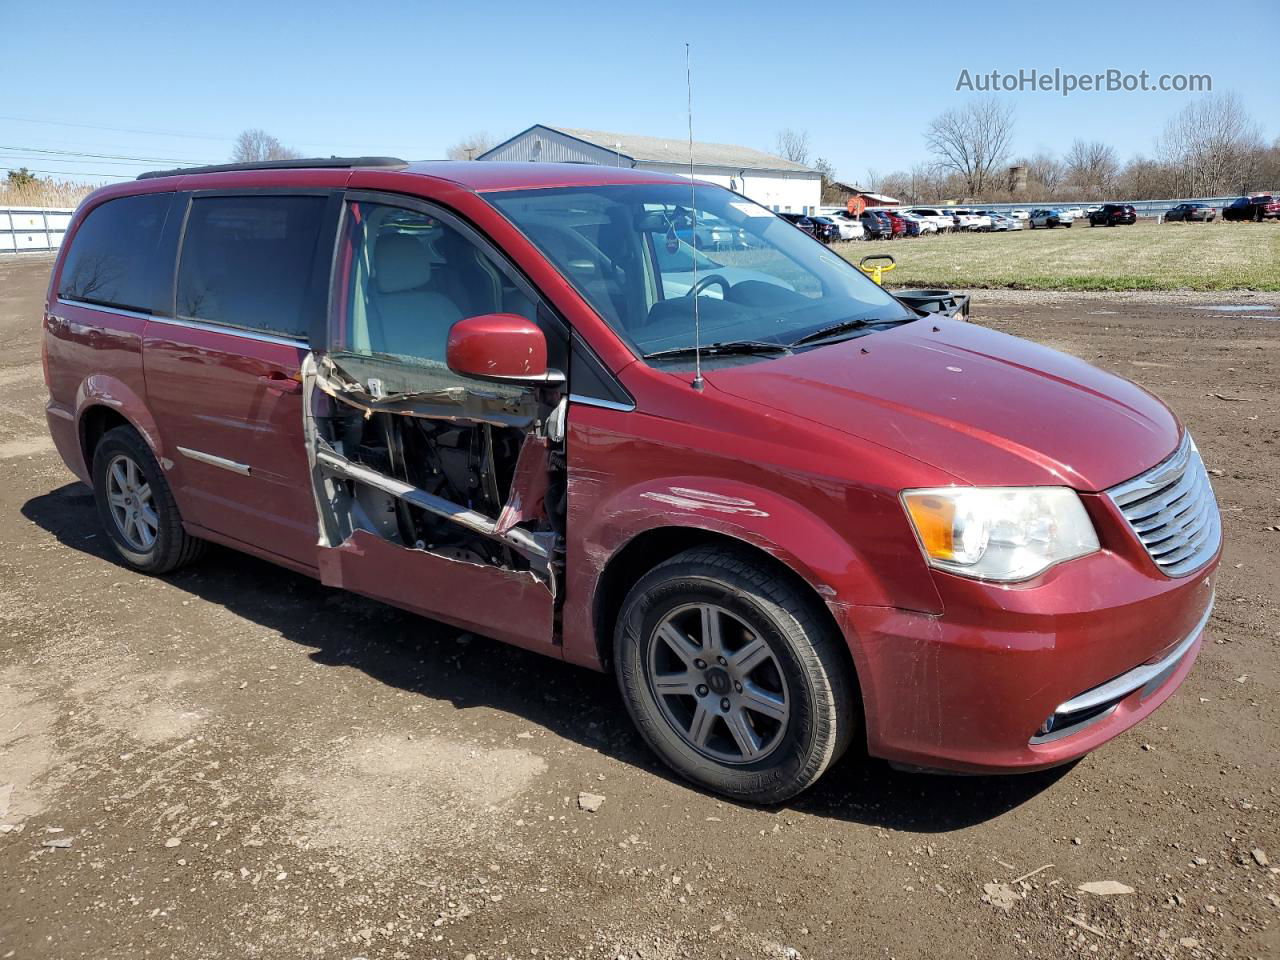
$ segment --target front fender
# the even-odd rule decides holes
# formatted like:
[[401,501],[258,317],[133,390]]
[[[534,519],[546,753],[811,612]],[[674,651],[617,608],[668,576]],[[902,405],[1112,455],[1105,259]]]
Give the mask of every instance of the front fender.
[[869,569],[859,550],[804,506],[761,487],[727,479],[701,476],[677,476],[627,487],[608,501],[598,513],[599,523],[584,538],[612,554],[641,533],[660,527],[678,527],[704,530],[729,536],[757,546],[799,574],[824,599],[875,606],[891,605],[885,588]]
[[[858,546],[803,504],[766,488],[727,478],[689,475],[648,479],[590,503],[590,509],[574,510],[572,543],[578,547],[576,562],[572,562],[563,631],[565,659],[599,668],[593,598],[611,559],[643,533],[664,528],[706,531],[738,540],[763,550],[805,580],[830,609],[837,623],[844,625],[848,606],[890,607],[903,604],[900,583],[896,595]],[[576,489],[571,478],[570,497],[582,504],[593,492],[580,490],[587,478]],[[920,605],[934,607],[940,602],[929,580],[929,594]],[[885,509],[901,512],[897,502],[886,497]],[[914,553],[905,562],[919,562]]]

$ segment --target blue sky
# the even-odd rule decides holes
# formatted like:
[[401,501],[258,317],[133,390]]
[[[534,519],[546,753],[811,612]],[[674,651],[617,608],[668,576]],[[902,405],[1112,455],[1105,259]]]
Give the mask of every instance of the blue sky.
[[[8,82],[0,107],[0,167],[20,166],[82,174],[127,172],[164,165],[22,151],[61,150],[196,162],[224,162],[238,130],[261,126],[307,154],[390,154],[412,159],[440,157],[449,144],[478,129],[502,139],[536,122],[677,137],[685,134],[684,42],[692,42],[695,138],[770,149],[779,128],[808,129],[814,154],[828,158],[844,180],[905,167],[926,156],[921,132],[931,117],[973,95],[955,91],[960,71],[1016,73],[1020,69],[1211,74],[1215,91],[1237,91],[1269,141],[1280,135],[1280,58],[1232,37],[1275,37],[1280,31],[1280,5],[1273,0],[1035,3],[762,3],[526,3],[346,2],[273,0],[154,4],[64,1],[52,6],[8,0],[0,9],[5,34],[57,52],[43,70],[24,57],[30,81],[21,88]],[[1165,121],[1191,97],[1187,93],[1003,93],[1017,108],[1016,152],[1065,149],[1075,137],[1107,139],[1123,157],[1150,151]]]

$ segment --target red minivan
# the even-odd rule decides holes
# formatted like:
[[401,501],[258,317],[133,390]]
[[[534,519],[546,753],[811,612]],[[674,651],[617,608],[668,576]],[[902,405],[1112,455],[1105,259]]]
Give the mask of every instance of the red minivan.
[[[918,312],[767,209],[716,185],[623,168],[542,163],[416,163],[362,157],[163,172],[97,191],[78,209],[51,277],[43,337],[50,431],[66,464],[94,490],[103,525],[124,563],[160,575],[194,559],[206,541],[236,548],[389,604],[597,670],[614,670],[626,707],[646,741],[678,774],[715,791],[757,802],[780,801],[808,787],[853,743],[902,767],[978,773],[1040,769],[1077,758],[1143,719],[1177,689],[1196,657],[1211,608],[1222,521],[1197,447],[1166,406],[1141,388],[1072,357],[956,319]],[[676,230],[693,216],[740,238],[726,250],[695,250]]]

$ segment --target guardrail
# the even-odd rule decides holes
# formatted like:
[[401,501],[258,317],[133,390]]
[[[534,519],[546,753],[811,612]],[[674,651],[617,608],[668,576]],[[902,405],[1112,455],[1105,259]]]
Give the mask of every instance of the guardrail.
[[74,210],[68,208],[0,207],[0,256],[15,254],[49,252],[57,250],[61,243]]

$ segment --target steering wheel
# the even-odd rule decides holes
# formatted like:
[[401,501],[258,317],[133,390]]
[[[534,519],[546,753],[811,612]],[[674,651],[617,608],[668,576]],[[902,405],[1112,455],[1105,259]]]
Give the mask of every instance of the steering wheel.
[[708,274],[697,281],[684,296],[689,297],[696,297],[709,287],[713,285],[719,285],[722,291],[723,298],[727,299],[730,287],[729,283],[722,275],[716,274]]

